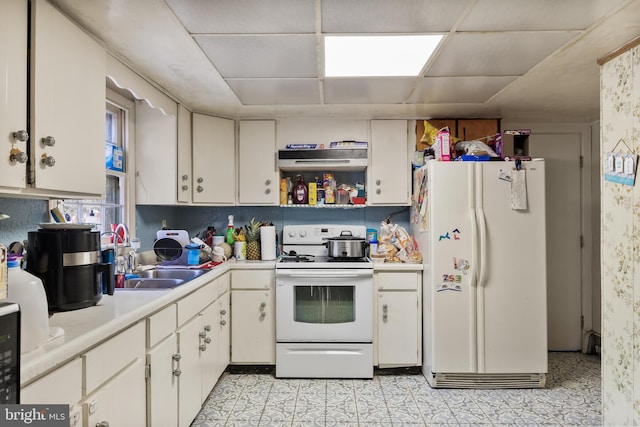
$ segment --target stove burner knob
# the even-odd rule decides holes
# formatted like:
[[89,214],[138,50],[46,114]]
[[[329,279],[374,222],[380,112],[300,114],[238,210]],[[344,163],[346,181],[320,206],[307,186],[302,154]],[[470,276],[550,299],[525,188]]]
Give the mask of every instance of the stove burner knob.
[[305,237],[307,233],[305,232],[307,231],[301,231],[300,233],[300,237],[303,238]]
[[288,236],[292,238],[295,237],[296,234],[295,231],[291,230],[290,232],[289,230]]

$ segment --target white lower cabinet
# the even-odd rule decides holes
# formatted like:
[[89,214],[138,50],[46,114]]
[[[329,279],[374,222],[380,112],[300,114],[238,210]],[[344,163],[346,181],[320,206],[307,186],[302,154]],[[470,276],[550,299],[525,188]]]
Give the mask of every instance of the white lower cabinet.
[[236,270],[232,271],[231,286],[232,290],[231,294],[231,363],[240,364],[275,364],[275,308],[274,269],[266,270]]
[[378,272],[374,274],[376,285],[377,300],[375,325],[376,331],[374,341],[377,357],[377,365],[382,368],[389,367],[416,366],[421,365],[421,336],[422,332],[421,323],[421,272],[395,272]]

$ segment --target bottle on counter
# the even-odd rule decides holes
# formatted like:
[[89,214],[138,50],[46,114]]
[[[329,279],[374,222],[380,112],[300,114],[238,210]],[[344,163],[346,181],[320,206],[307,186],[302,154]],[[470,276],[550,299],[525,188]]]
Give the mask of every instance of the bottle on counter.
[[293,204],[308,204],[308,190],[303,175],[298,175],[296,184],[293,189]]
[[227,227],[225,237],[226,235],[226,241],[229,245],[233,246],[234,242],[234,232],[235,230],[233,222],[234,220],[234,216],[229,214],[228,219],[228,225]]

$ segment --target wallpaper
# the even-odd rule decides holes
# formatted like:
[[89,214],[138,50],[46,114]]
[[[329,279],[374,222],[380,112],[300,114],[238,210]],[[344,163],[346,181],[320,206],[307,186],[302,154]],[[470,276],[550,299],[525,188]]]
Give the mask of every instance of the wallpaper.
[[[602,293],[602,365],[603,425],[640,425],[640,184],[624,185],[602,179],[602,214],[601,242]],[[601,159],[605,159],[607,152],[640,154],[640,47],[636,46],[604,64],[601,69]]]

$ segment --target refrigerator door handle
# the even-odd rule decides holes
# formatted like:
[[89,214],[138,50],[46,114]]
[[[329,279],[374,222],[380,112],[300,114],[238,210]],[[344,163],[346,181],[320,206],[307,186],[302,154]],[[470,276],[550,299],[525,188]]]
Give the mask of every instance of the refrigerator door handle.
[[479,230],[479,242],[480,264],[478,280],[477,287],[484,287],[486,279],[487,271],[487,249],[486,240],[487,242],[486,224],[484,212],[482,208],[478,208],[476,213],[477,217],[477,221]]

